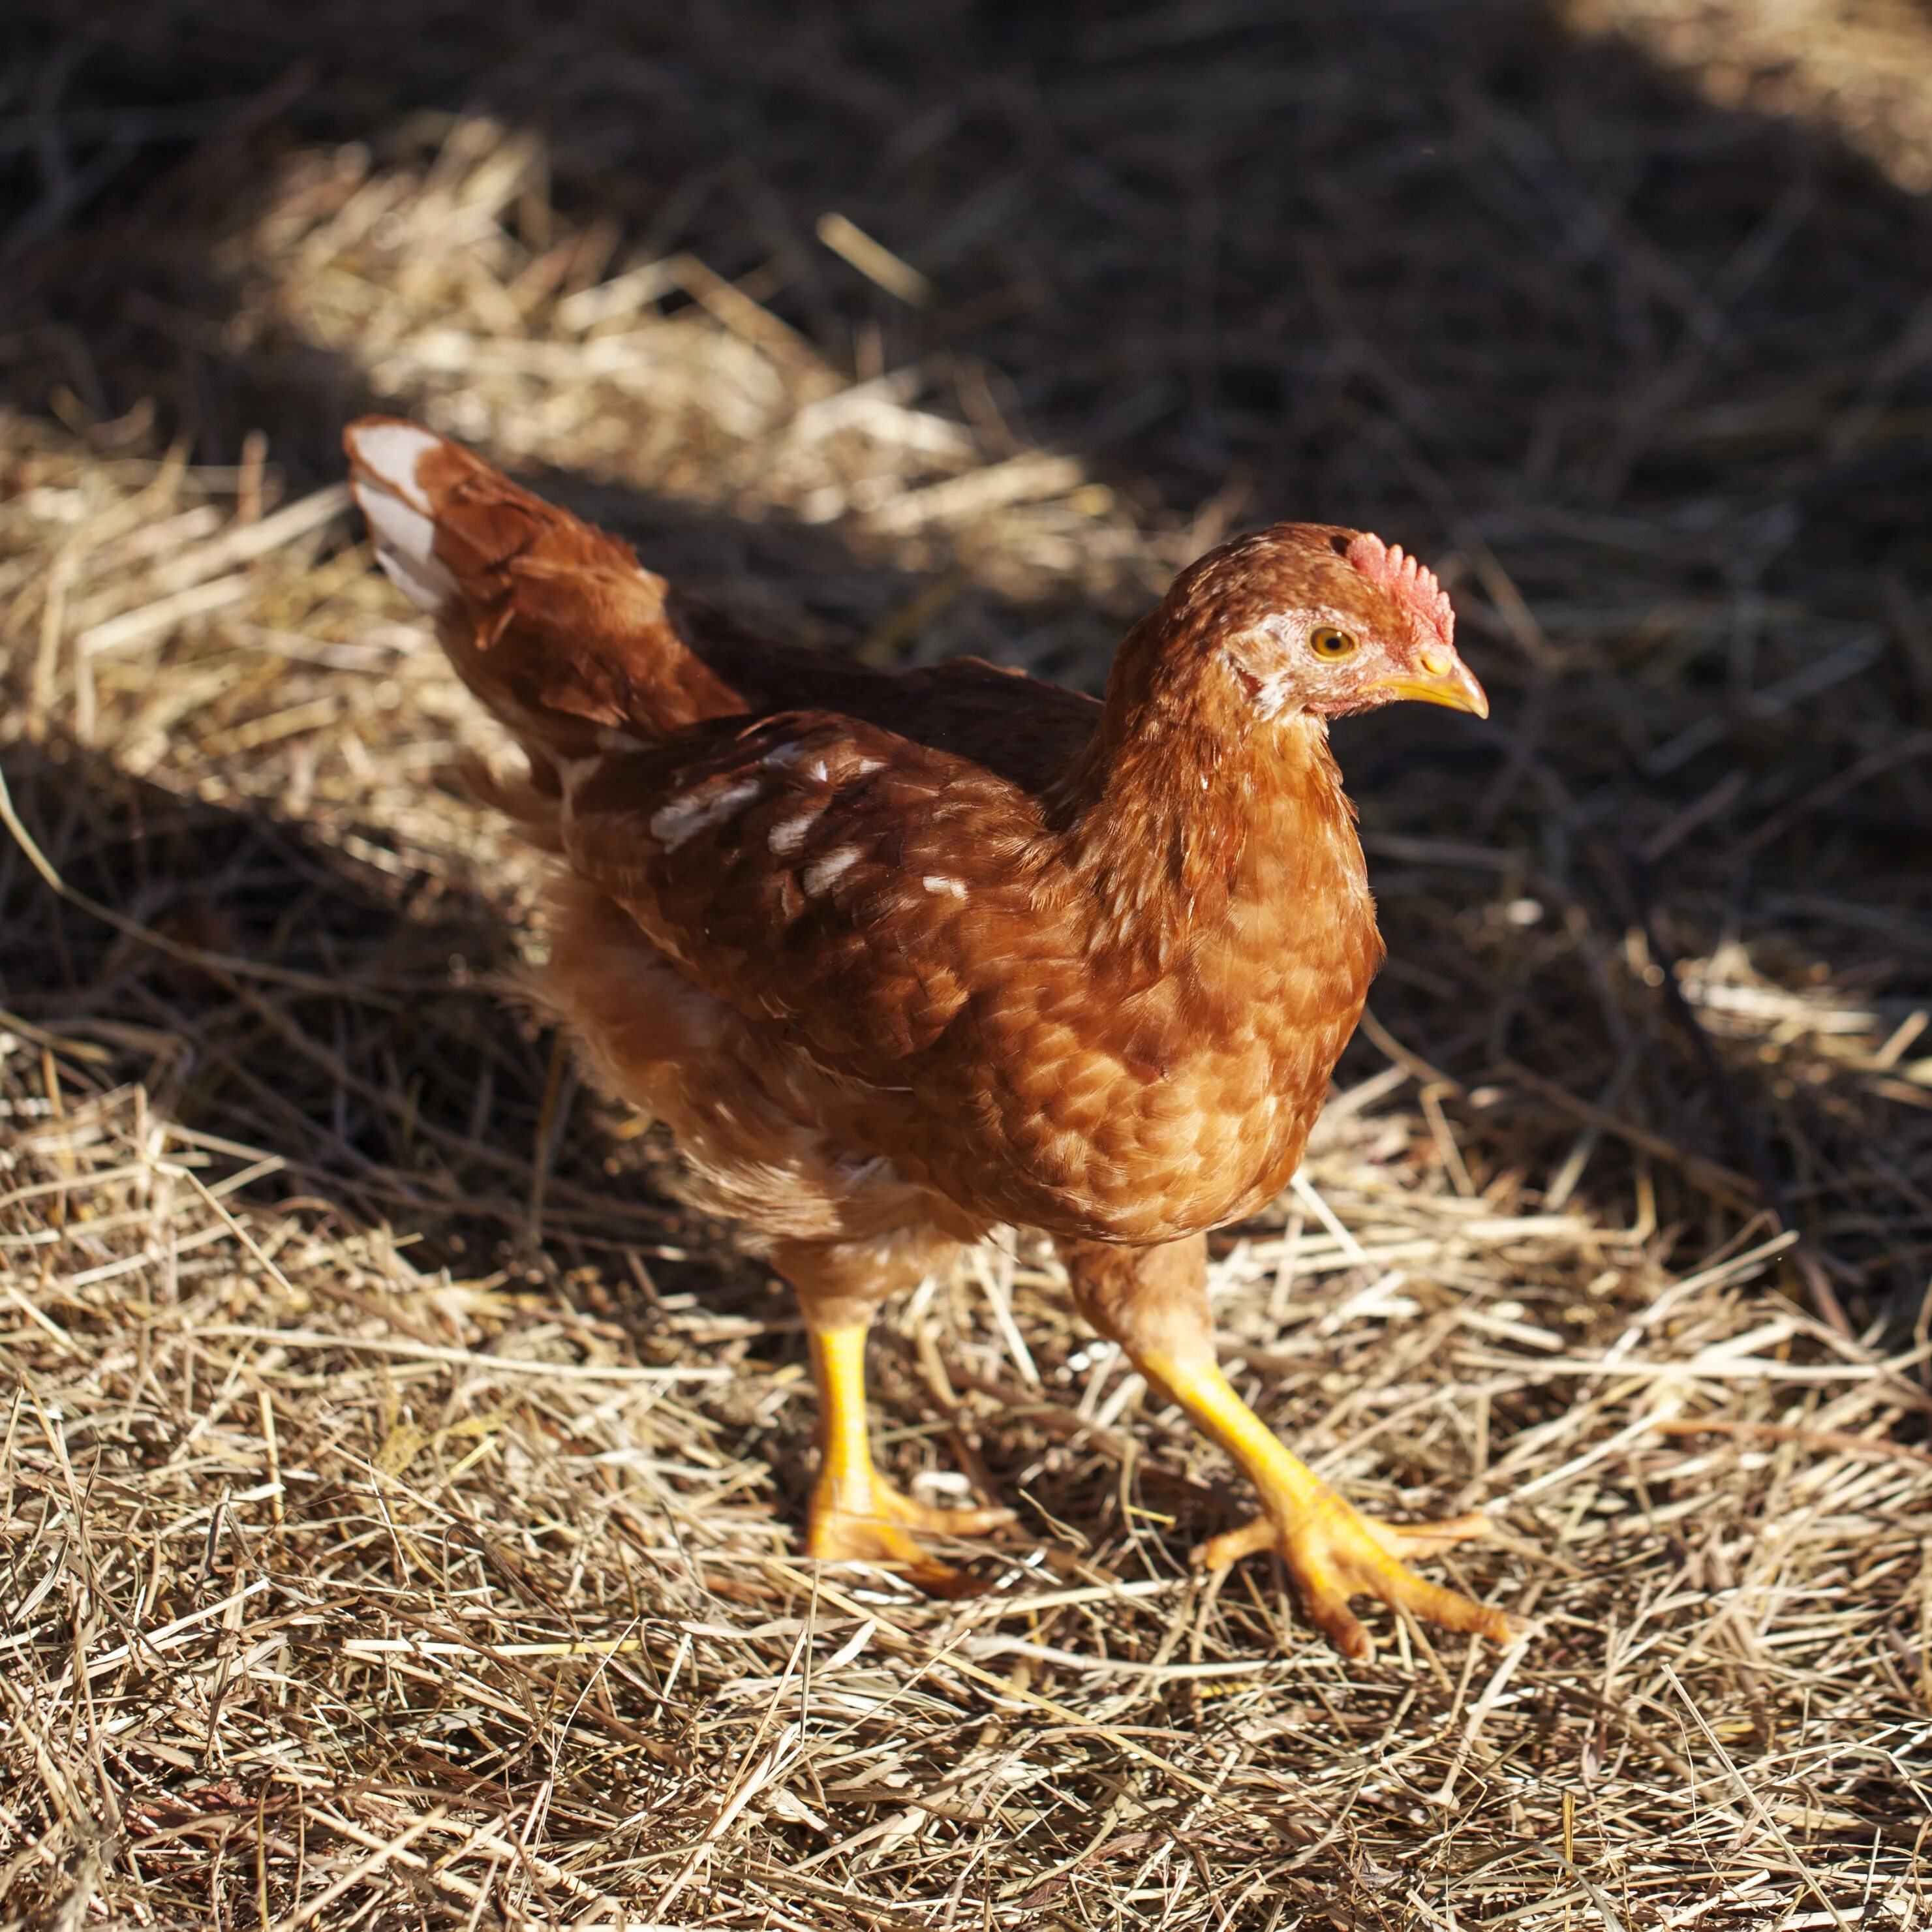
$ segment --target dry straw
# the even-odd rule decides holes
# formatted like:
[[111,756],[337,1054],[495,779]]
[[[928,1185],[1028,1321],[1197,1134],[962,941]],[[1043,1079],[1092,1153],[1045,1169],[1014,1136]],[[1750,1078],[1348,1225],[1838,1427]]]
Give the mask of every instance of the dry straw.
[[[728,46],[695,30],[664,55],[723,88],[794,89],[703,193],[629,254],[615,223],[560,212],[567,154],[506,118],[385,122],[371,148],[289,141],[272,168],[216,126],[157,207],[219,272],[170,306],[80,196],[28,212],[40,266],[0,322],[24,396],[0,423],[7,837],[0,841],[0,1925],[1907,1928],[1932,1803],[1932,903],[1901,842],[1928,826],[1932,571],[1922,536],[1849,570],[1802,536],[1924,435],[1916,322],[1890,265],[1914,217],[1875,177],[1562,49],[1545,28],[1484,28],[1542,79],[1539,101],[1306,28],[1299,62],[1240,38],[1268,10],[1175,6],[1087,28],[1043,80],[956,45],[952,100],[866,145],[904,188],[800,220],[761,185],[756,139],[864,116],[864,62],[759,15]],[[1534,1632],[1501,1654],[1385,1619],[1370,1664],[1346,1664],[1298,1625],[1280,1578],[1244,1565],[1216,1590],[1186,1551],[1242,1498],[1226,1466],[1074,1322],[1052,1261],[1031,1240],[988,1249],[881,1326],[873,1356],[882,1454],[915,1490],[1005,1502],[1020,1528],[979,1562],[989,1594],[917,1600],[876,1572],[815,1570],[796,1553],[810,1467],[808,1382],[790,1304],[666,1190],[666,1149],[506,1012],[540,874],[451,775],[504,750],[370,567],[326,468],[326,440],[220,446],[212,372],[327,370],[343,404],[404,409],[547,479],[686,579],[881,662],[968,649],[1097,676],[1121,622],[1232,519],[1307,505],[1445,560],[1472,653],[1510,722],[1482,738],[1389,720],[1345,745],[1394,948],[1304,1174],[1276,1213],[1217,1239],[1213,1264],[1230,1372],[1276,1426],[1378,1510],[1481,1506],[1497,1540],[1456,1556],[1462,1586]],[[1187,130],[1226,152],[1291,114],[1310,170],[1286,202],[1203,173]],[[1126,278],[1079,224],[1183,209],[1173,284]],[[587,104],[619,70],[586,28],[556,40],[545,98]],[[1003,372],[1054,368],[1078,393],[1050,447]],[[1005,117],[971,202],[946,147]],[[250,140],[290,112],[302,77],[240,111]],[[1684,170],[1680,200],[1631,203],[1645,165]],[[157,444],[147,382],[205,441]],[[1547,259],[1622,318],[1598,329]]]

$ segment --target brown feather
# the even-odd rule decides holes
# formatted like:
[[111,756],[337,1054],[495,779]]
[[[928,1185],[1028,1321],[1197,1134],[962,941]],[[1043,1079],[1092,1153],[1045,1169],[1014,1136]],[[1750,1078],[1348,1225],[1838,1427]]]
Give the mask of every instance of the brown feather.
[[[522,490],[467,451],[438,439],[399,482],[356,456],[370,421],[349,433],[357,488],[419,492],[434,522],[434,563],[454,584],[438,631],[458,673],[530,751],[533,783],[504,803],[568,866],[542,995],[578,1028],[604,1081],[673,1124],[709,1198],[770,1243],[971,1238],[992,1221],[1027,1222],[1073,1241],[1167,1243],[1254,1211],[1290,1178],[1382,954],[1358,842],[1326,740],[1326,716],[1378,702],[1372,671],[1411,670],[1434,590],[1331,527],[1285,525],[1228,544],[1192,566],[1121,646],[1103,704],[970,660],[895,676],[761,638],[666,586],[620,543]],[[1304,633],[1315,620],[1360,638],[1359,663],[1331,669],[1310,658]]]

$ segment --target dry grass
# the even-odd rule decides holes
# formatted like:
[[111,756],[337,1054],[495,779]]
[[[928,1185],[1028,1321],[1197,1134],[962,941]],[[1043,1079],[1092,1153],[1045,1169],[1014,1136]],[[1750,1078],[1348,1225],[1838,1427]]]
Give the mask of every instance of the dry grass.
[[[29,50],[48,65],[29,127],[67,128],[69,172],[26,181],[1,303],[0,634],[10,838],[0,842],[0,1924],[1912,1927],[1932,1808],[1932,548],[1924,515],[1924,211],[1720,75],[1695,103],[1546,22],[1414,16],[1362,47],[1338,15],[1282,36],[1264,10],[1184,5],[1017,51],[914,8],[874,44],[730,8],[735,32],[578,18],[505,60],[338,5],[318,20],[363,49],[248,110],[150,183],[85,172],[148,106],[126,69],[49,94],[58,38]],[[1498,1543],[1457,1558],[1464,1586],[1532,1621],[1502,1654],[1387,1624],[1382,1660],[1343,1663],[1254,1564],[1216,1593],[1186,1553],[1239,1495],[1224,1462],[1071,1323],[1052,1265],[1027,1240],[931,1285],[883,1322],[873,1354],[884,1454],[936,1496],[959,1478],[1022,1511],[960,1606],[794,1556],[811,1465],[809,1385],[789,1303],[664,1187],[667,1150],[592,1094],[497,989],[530,946],[535,869],[448,776],[502,747],[374,574],[331,482],[329,436],[371,400],[464,434],[619,526],[656,562],[800,632],[885,662],[964,649],[1091,680],[1123,618],[1230,522],[1296,510],[1382,527],[1454,578],[1487,729],[1390,716],[1344,744],[1393,945],[1376,1018],[1281,1211],[1216,1244],[1217,1305],[1237,1378],[1288,1439],[1352,1494],[1396,1514],[1490,1509]],[[190,5],[98,13],[124,58],[231,58]],[[1880,158],[1916,152],[1910,113],[1884,119],[1913,44],[1889,15],[1852,136]],[[1712,11],[1599,7],[1578,18],[1691,61]]]

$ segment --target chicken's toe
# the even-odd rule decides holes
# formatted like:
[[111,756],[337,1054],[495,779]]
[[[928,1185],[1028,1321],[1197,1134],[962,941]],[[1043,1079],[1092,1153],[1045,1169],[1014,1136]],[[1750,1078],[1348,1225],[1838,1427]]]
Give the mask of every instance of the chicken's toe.
[[1312,1510],[1287,1514],[1280,1519],[1268,1514],[1211,1539],[1195,1552],[1195,1561],[1211,1571],[1224,1570],[1243,1557],[1265,1549],[1278,1550],[1294,1582],[1308,1620],[1346,1654],[1360,1659],[1372,1654],[1373,1640],[1348,1606],[1352,1597],[1372,1596],[1442,1628],[1508,1642],[1517,1634],[1505,1613],[1416,1576],[1401,1559],[1435,1554],[1452,1543],[1484,1534],[1489,1526],[1479,1513],[1426,1525],[1396,1526],[1364,1516],[1330,1492]]
[[1459,1516],[1413,1524],[1391,1524],[1372,1516],[1358,1514],[1358,1522],[1393,1556],[1400,1559],[1428,1557],[1462,1541],[1485,1540],[1492,1534],[1490,1520],[1481,1511],[1471,1511]]
[[890,1570],[929,1595],[954,1599],[977,1594],[987,1587],[974,1577],[942,1562],[924,1546],[915,1534],[968,1537],[982,1536],[1015,1520],[1013,1512],[1003,1509],[943,1510],[916,1503],[874,1473],[862,1491],[851,1483],[820,1484],[810,1509],[806,1554],[822,1560],[868,1564]]
[[1016,1511],[1004,1508],[949,1508],[918,1502],[877,1474],[873,1480],[882,1505],[902,1526],[918,1533],[969,1538],[986,1537],[1018,1520]]

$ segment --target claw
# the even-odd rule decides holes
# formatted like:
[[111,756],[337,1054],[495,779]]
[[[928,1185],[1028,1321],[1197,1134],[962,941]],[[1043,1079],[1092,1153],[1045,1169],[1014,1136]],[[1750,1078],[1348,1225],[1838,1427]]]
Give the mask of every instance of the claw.
[[1508,1643],[1517,1633],[1504,1612],[1417,1576],[1402,1559],[1433,1555],[1456,1542],[1483,1537],[1490,1532],[1487,1520],[1478,1512],[1433,1523],[1400,1526],[1363,1515],[1331,1492],[1319,1496],[1312,1508],[1282,1521],[1266,1514],[1207,1541],[1194,1552],[1194,1562],[1211,1571],[1223,1571],[1244,1556],[1268,1549],[1278,1550],[1294,1580],[1309,1622],[1347,1656],[1363,1660],[1373,1654],[1372,1638],[1349,1608],[1350,1598],[1367,1594],[1444,1628]]
[[989,1534],[1016,1520],[1015,1512],[1005,1508],[942,1509],[921,1504],[907,1496],[873,1472],[862,1482],[821,1478],[812,1502],[806,1553],[820,1560],[860,1562],[889,1568],[931,1596],[955,1599],[980,1594],[986,1586],[970,1575],[938,1560],[917,1540],[914,1532],[952,1538],[976,1538]]

